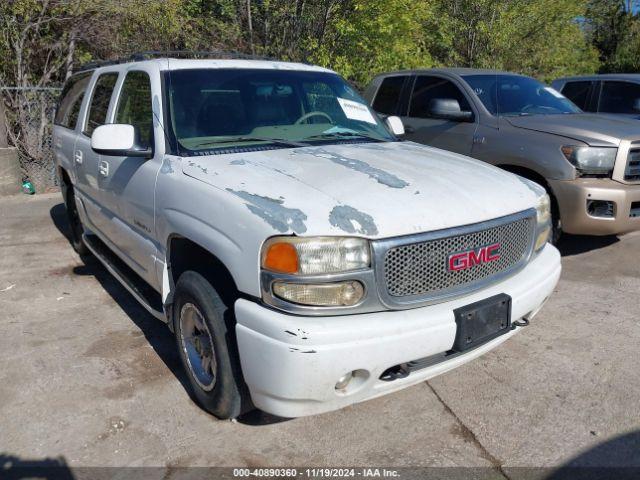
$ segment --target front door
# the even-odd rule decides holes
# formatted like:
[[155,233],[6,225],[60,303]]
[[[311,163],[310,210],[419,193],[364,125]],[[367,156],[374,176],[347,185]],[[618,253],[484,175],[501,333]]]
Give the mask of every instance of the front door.
[[428,75],[420,75],[416,77],[410,99],[408,115],[402,118],[406,133],[405,139],[466,155],[471,153],[473,138],[477,125],[477,114],[473,116],[472,121],[455,121],[433,117],[430,112],[430,102],[435,99],[452,99],[457,100],[462,111],[473,111],[469,101],[461,90],[450,80],[436,76]]

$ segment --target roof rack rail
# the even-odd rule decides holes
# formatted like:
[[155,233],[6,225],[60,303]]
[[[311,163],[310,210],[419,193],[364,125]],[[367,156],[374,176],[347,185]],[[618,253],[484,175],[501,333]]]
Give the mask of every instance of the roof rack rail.
[[271,57],[248,54],[236,51],[216,50],[207,51],[187,50],[166,50],[164,51],[146,51],[136,52],[126,57],[113,60],[95,61],[88,62],[80,66],[76,71],[81,71],[93,69],[105,66],[131,62],[149,60],[155,58],[202,58],[225,59],[265,60],[279,61]]

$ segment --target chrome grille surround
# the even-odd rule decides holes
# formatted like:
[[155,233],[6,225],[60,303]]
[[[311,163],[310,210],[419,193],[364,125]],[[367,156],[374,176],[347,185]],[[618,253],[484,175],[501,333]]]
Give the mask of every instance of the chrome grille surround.
[[[385,306],[392,309],[413,308],[420,305],[436,303],[480,289],[520,270],[530,259],[534,244],[536,228],[536,212],[534,208],[519,213],[476,224],[373,242],[374,261],[377,287],[380,299]],[[483,247],[494,243],[501,243],[500,259],[455,272],[448,270],[448,259],[450,255]]]
[[624,178],[627,181],[635,182],[640,180],[640,150],[635,145],[634,148],[630,149],[627,156],[627,161]]

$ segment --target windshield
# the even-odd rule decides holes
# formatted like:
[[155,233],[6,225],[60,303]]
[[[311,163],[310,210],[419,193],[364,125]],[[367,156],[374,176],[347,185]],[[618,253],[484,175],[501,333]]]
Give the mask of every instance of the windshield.
[[171,71],[168,84],[170,115],[173,130],[181,155],[197,154],[222,148],[225,152],[236,147],[269,148],[302,146],[339,140],[388,141],[396,140],[358,93],[336,74],[322,72],[267,69],[192,69]]
[[580,109],[568,99],[554,89],[532,78],[513,75],[471,75],[461,77],[471,86],[489,112],[495,115],[504,116],[581,113]]

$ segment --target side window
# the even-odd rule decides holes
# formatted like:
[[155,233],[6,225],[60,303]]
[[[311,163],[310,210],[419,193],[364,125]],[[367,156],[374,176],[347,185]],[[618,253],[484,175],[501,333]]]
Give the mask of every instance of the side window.
[[406,76],[392,76],[384,79],[377,92],[376,97],[372,105],[374,110],[380,113],[391,115],[395,115],[397,113],[403,86]]
[[604,81],[600,98],[598,112],[629,114],[638,113],[634,108],[634,104],[636,100],[640,100],[640,84],[618,81]]
[[75,129],[79,114],[80,109],[88,83],[91,77],[91,72],[76,75],[68,79],[62,91],[54,120],[54,124],[71,129]]
[[153,142],[153,123],[152,100],[150,78],[146,72],[138,71],[132,71],[127,74],[122,86],[116,109],[115,119],[115,123],[128,124],[133,125],[137,130],[141,146],[146,147],[152,146]]
[[591,89],[592,82],[588,81],[574,81],[570,82],[567,82],[563,88],[561,93],[583,110],[587,110],[590,91]]
[[411,98],[409,116],[421,118],[430,118],[429,111],[429,104],[432,99],[453,99],[457,100],[462,111],[471,111],[470,106],[466,98],[459,88],[450,81],[442,78],[425,76],[417,76]]
[[93,90],[89,112],[83,132],[89,137],[97,127],[106,123],[106,117],[111,97],[118,75],[117,73],[107,73],[99,76]]

